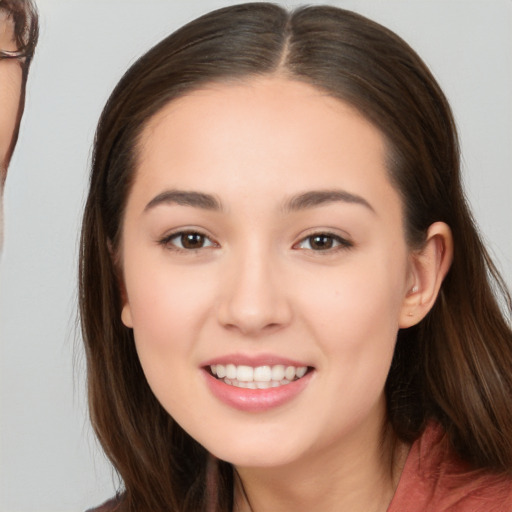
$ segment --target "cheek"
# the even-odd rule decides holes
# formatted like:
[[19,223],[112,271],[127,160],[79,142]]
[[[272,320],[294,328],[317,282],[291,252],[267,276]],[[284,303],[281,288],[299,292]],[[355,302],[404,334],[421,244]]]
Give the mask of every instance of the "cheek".
[[148,272],[148,265],[129,267],[125,267],[126,289],[132,322],[136,349],[140,362],[148,383],[153,392],[164,408],[174,417],[181,417],[183,407],[192,402],[197,392],[197,384],[190,376],[190,364],[194,359],[194,350],[198,336],[198,324],[204,299],[195,281],[190,281],[184,273],[172,269],[155,266]]
[[402,302],[405,279],[406,258],[397,251],[393,262],[384,258],[361,259],[345,268],[341,267],[320,279],[312,279],[307,284],[308,294],[296,294],[302,301],[301,310],[309,312],[305,320],[310,331],[323,347],[326,358],[325,365],[330,366],[336,365],[345,369],[339,379],[348,382],[349,377],[361,383],[363,387],[376,385],[379,380],[383,385],[388,372],[395,345]]
[[163,369],[170,364],[174,364],[180,357],[191,354],[203,328],[213,301],[212,296],[214,292],[211,283],[199,268],[192,270],[166,264],[131,264],[127,261],[124,268],[126,292],[137,349],[142,366],[150,371],[155,366]]
[[348,266],[334,269],[320,279],[316,278],[311,279],[304,285],[309,289],[308,294],[299,294],[308,301],[308,308],[314,309],[314,316],[319,319],[324,328],[331,329],[341,329],[353,338],[360,337],[356,334],[374,330],[378,331],[387,325],[393,330],[398,330],[398,316],[402,304],[405,279],[405,259],[398,254],[396,259],[401,260],[392,262],[381,259],[374,259],[362,260]]
[[13,60],[5,59],[7,60],[0,60],[0,158],[0,167],[7,165],[6,158],[12,139],[13,133],[16,127],[20,99],[22,78],[22,72],[19,63]]

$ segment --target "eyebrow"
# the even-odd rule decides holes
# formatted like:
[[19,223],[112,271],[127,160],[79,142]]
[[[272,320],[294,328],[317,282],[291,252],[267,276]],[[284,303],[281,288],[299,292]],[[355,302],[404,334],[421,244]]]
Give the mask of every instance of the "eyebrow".
[[[343,190],[320,190],[310,191],[294,196],[287,200],[284,206],[284,212],[293,212],[311,208],[334,202],[342,202],[362,205],[375,214],[374,208],[362,197]],[[222,211],[223,208],[221,202],[214,196],[210,194],[192,191],[171,190],[167,190],[154,197],[146,206],[144,211],[150,210],[160,205],[169,205],[174,204],[214,211]]]
[[145,207],[144,211],[150,210],[160,205],[167,205],[176,204],[184,206],[188,206],[207,210],[218,211],[222,211],[222,206],[219,200],[212,195],[193,191],[168,190],[159,194],[150,201]]
[[341,202],[361,205],[370,210],[371,212],[376,213],[374,209],[367,200],[362,197],[343,190],[335,189],[333,190],[321,190],[309,191],[292,197],[284,204],[284,210],[288,212],[292,212],[315,207],[334,202]]

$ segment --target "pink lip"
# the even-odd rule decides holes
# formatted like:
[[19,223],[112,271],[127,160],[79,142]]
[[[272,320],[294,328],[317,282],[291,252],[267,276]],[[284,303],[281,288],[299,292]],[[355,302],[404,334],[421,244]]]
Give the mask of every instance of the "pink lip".
[[267,366],[281,365],[298,367],[311,366],[306,363],[282,357],[272,354],[247,355],[241,354],[231,354],[219,357],[204,362],[200,365],[203,367],[219,364],[226,365],[228,364],[254,366],[253,367],[268,365]]
[[[314,372],[310,371],[302,378],[285,385],[274,388],[262,389],[247,389],[229,385],[214,377],[205,369],[202,370],[205,377],[207,385],[214,396],[227,405],[236,409],[247,412],[261,412],[278,407],[292,400],[304,390],[309,383]],[[299,366],[301,365],[290,364],[293,366]],[[285,363],[276,363],[279,364],[287,364]]]

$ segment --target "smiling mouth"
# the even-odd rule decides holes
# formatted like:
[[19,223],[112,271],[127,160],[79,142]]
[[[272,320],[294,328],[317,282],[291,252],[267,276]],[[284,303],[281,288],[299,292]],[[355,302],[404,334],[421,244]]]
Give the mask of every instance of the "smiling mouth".
[[225,365],[219,364],[211,365],[208,368],[212,376],[228,385],[241,388],[254,389],[265,389],[283,386],[300,379],[312,369],[306,366],[290,366],[280,365],[251,367],[246,365],[239,365],[229,364]]

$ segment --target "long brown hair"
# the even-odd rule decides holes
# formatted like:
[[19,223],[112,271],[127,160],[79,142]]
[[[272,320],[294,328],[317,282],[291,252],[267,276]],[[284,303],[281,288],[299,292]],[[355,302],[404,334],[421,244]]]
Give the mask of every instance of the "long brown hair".
[[407,240],[411,247],[420,247],[432,222],[444,221],[451,227],[454,238],[454,260],[434,308],[418,326],[400,331],[386,387],[389,421],[401,440],[416,440],[430,419],[442,423],[456,452],[475,467],[510,473],[512,465],[512,333],[495,297],[505,297],[504,309],[511,310],[510,298],[476,230],[462,190],[459,173],[459,149],[454,122],[447,100],[424,63],[404,41],[387,29],[355,13],[331,7],[303,7],[290,13],[274,4],[256,3],[232,6],[212,12],[184,26],[151,49],[128,70],[111,95],[100,118],[95,141],[89,192],[82,227],[80,263],[80,308],[87,363],[89,401],[92,424],[105,451],[124,481],[123,510],[201,512],[214,498],[220,511],[232,510],[233,471],[229,463],[219,462],[209,471],[209,453],[177,425],[155,398],[145,379],[134,346],[133,332],[121,323],[121,301],[115,255],[119,247],[124,209],[137,166],[138,140],[147,123],[167,102],[213,81],[231,81],[275,73],[308,83],[354,106],[381,130],[388,142],[388,165],[390,177],[403,198]]

